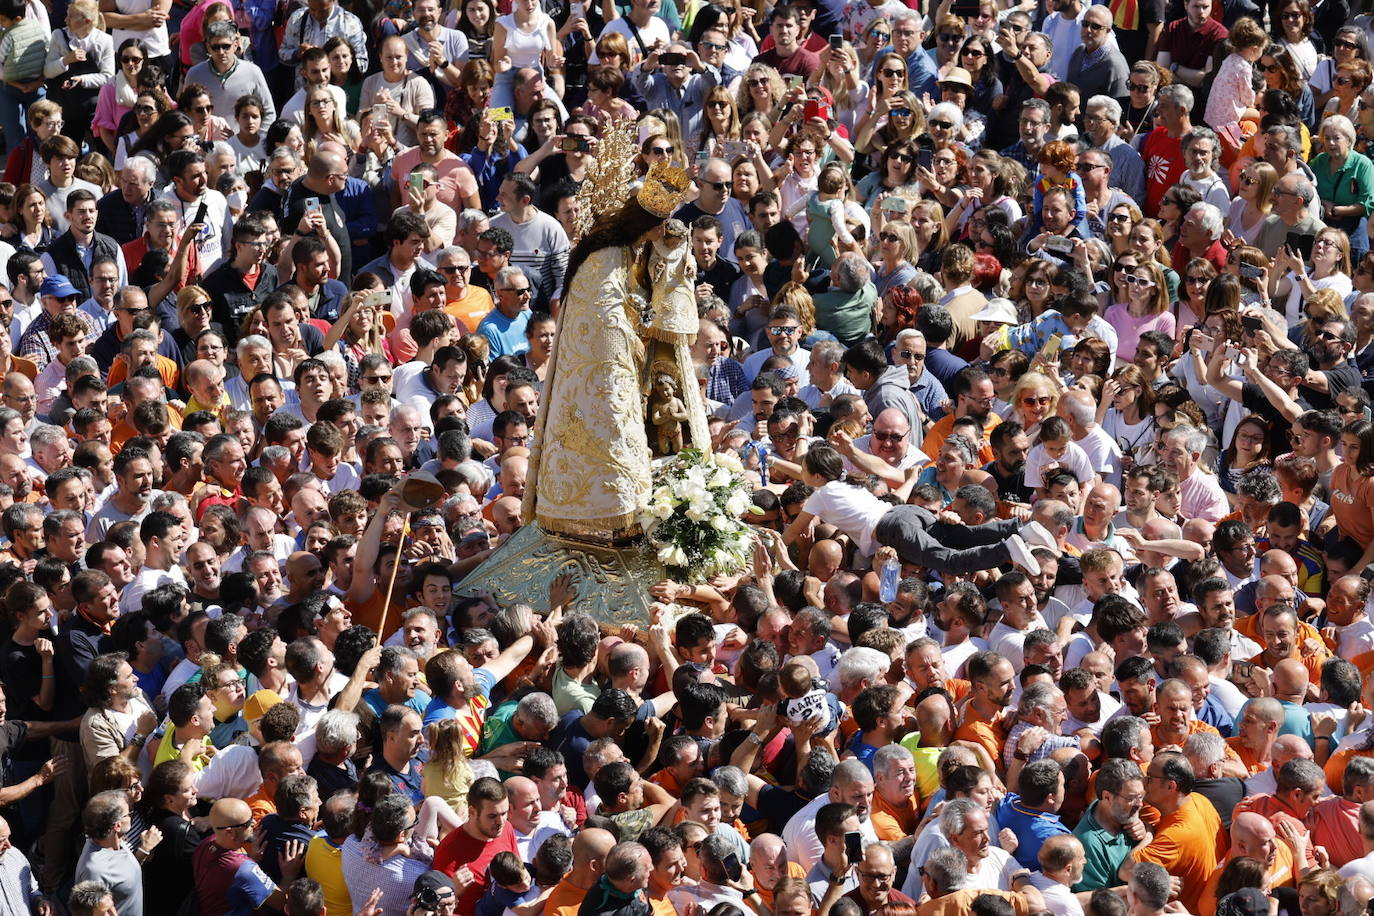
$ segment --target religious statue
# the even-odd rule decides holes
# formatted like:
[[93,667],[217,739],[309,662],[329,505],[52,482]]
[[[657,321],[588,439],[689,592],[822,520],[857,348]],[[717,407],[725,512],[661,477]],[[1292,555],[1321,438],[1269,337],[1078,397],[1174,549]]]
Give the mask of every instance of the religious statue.
[[661,371],[656,364],[653,376],[653,389],[648,401],[649,422],[656,432],[656,455],[668,456],[678,453],[683,447],[682,424],[690,419],[685,403],[678,396],[676,379],[669,371]]
[[[544,387],[544,407],[537,428],[523,515],[547,532],[605,543],[624,543],[640,534],[637,517],[652,488],[652,459],[647,430],[655,429],[660,452],[677,452],[683,445],[682,422],[693,445],[710,448],[704,408],[689,351],[698,326],[693,279],[695,273],[683,225],[669,219],[685,199],[692,180],[684,169],[660,162],[650,170],[638,192],[613,210],[604,210],[572,251],[565,277],[559,331]],[[670,415],[677,437],[664,436]]]

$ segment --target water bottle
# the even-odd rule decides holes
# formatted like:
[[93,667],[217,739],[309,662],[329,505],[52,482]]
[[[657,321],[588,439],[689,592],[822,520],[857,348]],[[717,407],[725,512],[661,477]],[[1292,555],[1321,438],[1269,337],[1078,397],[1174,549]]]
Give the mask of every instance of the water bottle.
[[880,573],[880,588],[879,595],[881,603],[889,603],[895,601],[897,594],[897,588],[900,575],[900,562],[895,558],[890,558],[883,563]]

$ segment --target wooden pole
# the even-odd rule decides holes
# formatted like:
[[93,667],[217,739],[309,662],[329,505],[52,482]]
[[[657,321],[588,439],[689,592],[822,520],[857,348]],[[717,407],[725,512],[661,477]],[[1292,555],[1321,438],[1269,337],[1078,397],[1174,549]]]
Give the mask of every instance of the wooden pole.
[[403,551],[405,535],[411,514],[408,510],[404,515],[401,537],[401,542],[396,553],[396,557],[386,591],[378,635],[378,641],[381,645],[386,638],[385,626],[395,582],[399,568],[403,561]]

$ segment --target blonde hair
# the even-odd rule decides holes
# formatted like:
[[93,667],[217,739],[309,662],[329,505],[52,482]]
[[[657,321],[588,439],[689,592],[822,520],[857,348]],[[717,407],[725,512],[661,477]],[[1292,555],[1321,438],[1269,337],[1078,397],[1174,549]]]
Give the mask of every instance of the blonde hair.
[[1048,376],[1040,372],[1030,371],[1020,376],[1014,384],[1007,400],[1012,405],[1012,415],[1020,415],[1020,398],[1024,393],[1032,388],[1041,389],[1047,391],[1051,399],[1045,415],[1050,416],[1055,414],[1060,394],[1059,389]]
[[431,750],[431,758],[425,769],[434,768],[454,797],[465,797],[474,780],[473,769],[464,752],[464,737],[459,723],[453,719],[442,719],[429,726],[428,740]]
[[1149,274],[1151,280],[1155,283],[1154,298],[1151,308],[1151,314],[1161,314],[1169,309],[1169,298],[1166,281],[1162,267],[1156,261],[1142,259],[1141,263],[1134,269],[1137,276],[1144,271]]
[[782,304],[790,305],[797,310],[803,338],[815,330],[815,310],[814,301],[804,285],[793,281],[789,281],[781,287],[770,305],[775,306]]
[[103,16],[99,10],[97,0],[71,0],[68,7],[69,12],[74,11],[93,24],[93,27],[103,31],[106,27]]

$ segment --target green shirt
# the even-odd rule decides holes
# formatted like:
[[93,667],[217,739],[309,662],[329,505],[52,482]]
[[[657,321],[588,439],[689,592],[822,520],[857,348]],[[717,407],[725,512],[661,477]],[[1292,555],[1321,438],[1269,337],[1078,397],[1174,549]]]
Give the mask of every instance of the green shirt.
[[[482,756],[503,745],[523,740],[514,729],[512,721],[519,702],[510,701],[488,711],[482,731],[482,737],[476,756]],[[498,770],[499,777],[503,780],[517,774]]]
[[1073,832],[1085,849],[1086,862],[1081,881],[1070,889],[1076,893],[1121,885],[1118,873],[1120,868],[1136,845],[1123,833],[1111,834],[1096,819],[1095,812],[1099,802],[1094,802],[1084,814]]
[[552,694],[551,695],[560,716],[565,715],[571,710],[576,709],[584,714],[588,712],[600,694],[598,685],[575,680],[569,676],[563,668],[559,667],[554,673]]
[[1374,164],[1367,155],[1352,150],[1347,156],[1343,167],[1337,172],[1331,171],[1330,156],[1326,153],[1318,153],[1309,163],[1315,175],[1317,192],[1321,200],[1337,206],[1361,205],[1367,215],[1374,211]]
[[872,329],[874,306],[877,299],[876,287],[870,281],[855,293],[834,289],[814,296],[816,328],[832,333],[841,343],[849,346],[863,339]]

